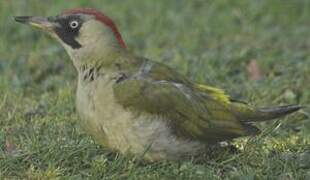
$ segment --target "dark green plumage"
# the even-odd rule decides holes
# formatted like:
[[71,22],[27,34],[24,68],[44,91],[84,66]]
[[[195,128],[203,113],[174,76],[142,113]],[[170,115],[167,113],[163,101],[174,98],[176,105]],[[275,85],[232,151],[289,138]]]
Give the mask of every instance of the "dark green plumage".
[[177,135],[192,139],[198,139],[209,143],[213,143],[242,136],[258,134],[259,130],[250,122],[267,120],[279,117],[294,111],[300,109],[300,106],[284,106],[275,108],[255,109],[244,103],[236,101],[231,101],[228,96],[224,94],[222,90],[207,86],[194,84],[186,78],[164,65],[148,60],[141,60],[140,69],[127,78],[113,86],[115,98],[122,106],[138,113],[144,112],[164,117]]

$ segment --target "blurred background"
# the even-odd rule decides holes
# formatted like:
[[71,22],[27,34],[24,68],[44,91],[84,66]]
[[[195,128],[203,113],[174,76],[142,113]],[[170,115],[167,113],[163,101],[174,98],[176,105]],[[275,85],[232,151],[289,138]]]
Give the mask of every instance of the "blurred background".
[[[17,1],[1,0],[0,5],[0,156],[0,177],[52,178],[57,177],[84,177],[112,178],[121,175],[127,178],[138,178],[147,177],[151,179],[180,177],[187,178],[216,178],[238,177],[269,178],[286,177],[295,179],[310,177],[310,124],[309,120],[310,84],[310,1],[306,0],[261,0],[237,1],[221,0],[167,0],[146,1],[136,0],[81,0],[71,1],[33,0]],[[308,106],[300,112],[281,121],[258,125],[265,130],[261,138],[251,139],[249,144],[246,138],[236,142],[236,146],[245,151],[242,155],[226,154],[210,160],[208,165],[197,165],[193,163],[178,164],[166,163],[142,167],[128,159],[116,156],[109,160],[110,154],[99,147],[87,136],[82,133],[76,123],[78,118],[75,112],[74,102],[76,79],[76,72],[66,53],[58,43],[39,31],[14,22],[13,17],[21,15],[38,15],[47,16],[56,15],[66,9],[76,7],[92,7],[102,11],[114,19],[130,50],[141,55],[166,64],[197,81],[225,89],[232,97],[246,101],[258,106],[286,104],[302,104]]]

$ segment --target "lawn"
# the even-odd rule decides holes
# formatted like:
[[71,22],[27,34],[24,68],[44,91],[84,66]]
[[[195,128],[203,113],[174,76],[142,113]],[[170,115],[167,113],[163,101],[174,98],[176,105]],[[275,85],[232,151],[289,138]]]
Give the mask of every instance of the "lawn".
[[[18,1],[1,0],[0,5],[0,158],[0,179],[218,179],[310,179],[310,20],[310,1],[306,0],[262,0],[236,1],[222,0],[205,1],[201,0],[160,0],[152,1],[130,0],[112,0],[42,1],[36,0]],[[257,106],[271,106],[285,104],[301,104],[306,106],[303,110],[280,120],[257,124],[263,131],[261,136],[238,139],[232,143],[238,148],[237,152],[221,149],[200,161],[144,163],[132,158],[109,152],[105,147],[99,146],[79,128],[75,104],[76,72],[69,58],[60,45],[49,37],[38,31],[13,21],[13,15],[55,15],[63,10],[73,7],[95,7],[103,11],[115,20],[130,50],[136,53],[167,64],[196,81],[222,88],[233,97]]]

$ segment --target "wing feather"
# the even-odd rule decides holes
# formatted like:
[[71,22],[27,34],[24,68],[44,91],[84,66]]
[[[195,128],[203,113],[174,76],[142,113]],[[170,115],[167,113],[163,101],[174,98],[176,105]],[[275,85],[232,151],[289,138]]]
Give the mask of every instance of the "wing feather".
[[118,102],[118,103],[132,111],[148,113],[150,114],[163,116],[176,134],[181,135],[186,138],[202,140],[211,143],[226,140],[245,135],[247,135],[247,131],[244,125],[239,121],[235,117],[224,104],[217,99],[209,98],[187,85],[164,80],[156,81],[148,79],[135,78],[131,78],[114,85],[114,95]]

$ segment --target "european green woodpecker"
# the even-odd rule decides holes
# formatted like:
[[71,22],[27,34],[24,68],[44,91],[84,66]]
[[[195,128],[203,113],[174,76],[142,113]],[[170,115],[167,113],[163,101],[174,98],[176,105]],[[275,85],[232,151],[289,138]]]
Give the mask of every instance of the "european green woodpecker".
[[141,156],[150,161],[165,160],[180,160],[199,155],[220,142],[244,136],[255,135],[261,132],[252,123],[274,119],[299,110],[302,106],[296,105],[290,105],[271,108],[256,108],[242,102],[231,99],[223,90],[205,85],[197,84],[163,64],[133,54],[126,49],[126,45],[113,21],[106,15],[94,9],[86,8],[80,8],[64,11],[61,15],[50,17],[43,17],[23,16],[15,17],[16,21],[34,26],[43,30],[59,41],[68,53],[78,73],[78,81],[76,97],[77,112],[79,113],[82,127],[94,138],[96,142],[114,151]]

